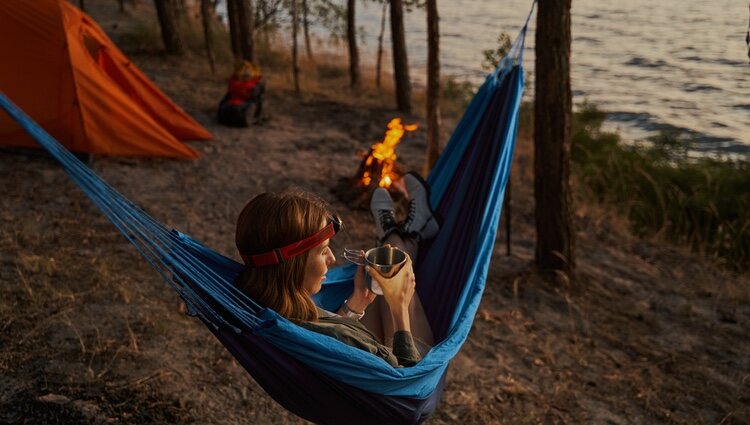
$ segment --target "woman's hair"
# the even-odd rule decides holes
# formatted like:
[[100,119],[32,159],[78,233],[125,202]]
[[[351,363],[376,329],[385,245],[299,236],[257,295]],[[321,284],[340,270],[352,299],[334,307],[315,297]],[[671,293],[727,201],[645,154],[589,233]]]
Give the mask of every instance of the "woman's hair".
[[[319,231],[329,214],[328,204],[311,193],[295,190],[278,193],[269,192],[261,194],[252,199],[244,208],[238,217],[236,231],[236,246],[242,255],[254,255],[267,252],[301,240]],[[303,288],[305,266],[308,256],[309,250],[280,264],[257,267],[247,264],[234,285],[259,304],[271,308],[284,317],[297,320],[316,321],[318,317],[316,307],[311,297]]]

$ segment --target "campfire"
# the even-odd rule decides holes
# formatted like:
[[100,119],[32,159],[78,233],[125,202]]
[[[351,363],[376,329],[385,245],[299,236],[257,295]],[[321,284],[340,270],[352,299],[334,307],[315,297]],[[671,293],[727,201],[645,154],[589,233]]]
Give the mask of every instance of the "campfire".
[[343,201],[354,207],[367,207],[371,191],[377,187],[389,188],[392,183],[400,178],[402,174],[396,161],[397,157],[395,150],[405,133],[414,131],[418,128],[418,124],[403,124],[400,118],[393,118],[388,124],[384,139],[380,142],[372,145],[368,151],[362,154],[363,158],[353,178],[342,180],[336,190]]
[[400,143],[401,139],[406,132],[414,131],[419,127],[415,124],[411,124],[403,125],[400,118],[394,118],[387,125],[388,129],[386,133],[383,141],[371,146],[370,150],[363,160],[355,177],[361,186],[368,188],[374,188],[376,182],[379,187],[387,188],[401,176],[396,167],[396,162],[397,156],[395,152],[396,146]]

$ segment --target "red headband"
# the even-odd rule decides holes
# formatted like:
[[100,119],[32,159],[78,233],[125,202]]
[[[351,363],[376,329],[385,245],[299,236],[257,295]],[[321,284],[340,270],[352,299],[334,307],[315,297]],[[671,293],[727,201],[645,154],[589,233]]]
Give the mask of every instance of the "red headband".
[[240,252],[242,258],[246,265],[257,267],[280,264],[317,246],[334,236],[339,230],[342,223],[338,216],[333,215],[330,222],[323,228],[309,237],[285,246],[281,248],[276,248],[270,251],[264,253],[252,255],[247,255]]

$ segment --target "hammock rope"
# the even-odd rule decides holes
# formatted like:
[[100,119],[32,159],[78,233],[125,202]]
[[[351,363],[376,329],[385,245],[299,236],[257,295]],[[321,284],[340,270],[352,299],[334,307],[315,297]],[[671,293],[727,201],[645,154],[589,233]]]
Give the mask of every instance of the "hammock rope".
[[[466,340],[483,293],[514,149],[523,85],[522,55],[532,8],[510,51],[485,81],[470,104],[428,179],[432,187],[431,202],[444,219],[443,227],[436,238],[421,248],[415,269],[421,283],[417,289],[438,342],[417,365],[409,368],[393,368],[380,358],[320,334],[306,330],[253,301],[233,285],[234,278],[242,271],[242,265],[213,251],[179,231],[168,229],[106,183],[36,124],[0,92],[0,105],[58,161],[73,180],[126,238],[186,303],[189,314],[197,316],[255,378],[273,398],[298,415],[319,423],[419,423],[433,411],[440,397],[448,364]],[[351,265],[330,270],[316,301],[323,308],[334,311],[351,291],[355,267]],[[337,402],[335,411],[325,407]],[[304,388],[296,388],[299,382],[304,382]]]

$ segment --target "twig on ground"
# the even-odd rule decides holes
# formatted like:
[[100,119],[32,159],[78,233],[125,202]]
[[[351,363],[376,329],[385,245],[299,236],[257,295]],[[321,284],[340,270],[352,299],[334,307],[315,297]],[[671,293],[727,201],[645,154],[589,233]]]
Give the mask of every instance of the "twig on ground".
[[99,379],[107,373],[110,369],[112,365],[121,351],[126,348],[123,346],[119,346],[108,364],[100,373],[96,375],[96,378]]
[[51,321],[59,316],[64,315],[73,309],[69,307],[59,312],[49,316],[40,322],[33,328],[22,337],[18,344],[22,344],[28,340],[33,336],[41,329]]
[[32,301],[35,301],[34,293],[28,281],[23,273],[18,266],[17,264],[16,266],[16,270],[20,278],[29,297]]

